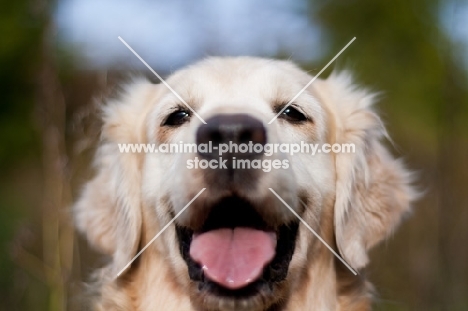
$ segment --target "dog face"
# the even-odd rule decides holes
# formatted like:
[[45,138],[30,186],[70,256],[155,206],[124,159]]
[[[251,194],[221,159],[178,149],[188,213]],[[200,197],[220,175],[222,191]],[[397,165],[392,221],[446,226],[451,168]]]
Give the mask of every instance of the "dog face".
[[[114,274],[130,261],[138,249],[177,215],[174,225],[168,227],[153,246],[178,285],[187,294],[196,310],[266,310],[285,307],[295,288],[305,284],[303,275],[318,261],[317,240],[299,220],[295,212],[331,245],[336,245],[344,258],[355,270],[367,265],[367,250],[385,237],[397,224],[412,198],[408,175],[401,165],[388,154],[379,141],[385,132],[379,119],[371,109],[372,95],[354,88],[347,74],[335,75],[325,81],[317,80],[308,89],[302,89],[312,78],[289,62],[244,58],[212,58],[175,73],[167,81],[177,95],[163,85],[133,84],[120,101],[107,105],[105,109],[104,141],[97,156],[98,175],[87,185],[81,198],[75,206],[77,225],[94,245],[113,256],[112,270]],[[269,155],[251,150],[245,153],[230,150],[220,154],[220,147],[231,143],[262,146],[278,144],[355,144],[355,152],[346,154],[322,153],[302,153],[291,155],[280,150]],[[117,143],[174,144],[210,145],[216,147],[210,151],[193,150],[175,153],[119,153]],[[239,167],[239,160],[257,164],[259,168]],[[214,166],[205,168],[193,164],[202,159]]]
[[[318,218],[323,204],[323,196],[329,196],[333,191],[334,168],[330,154],[318,154],[312,162],[303,155],[289,157],[283,153],[275,153],[268,158],[262,155],[228,154],[220,159],[218,151],[208,154],[186,153],[174,155],[158,155],[146,157],[143,186],[146,201],[152,206],[162,207],[167,202],[162,214],[173,217],[203,188],[207,188],[176,221],[177,242],[182,246],[182,254],[175,248],[172,234],[164,235],[166,250],[174,252],[173,258],[180,258],[176,275],[183,275],[188,266],[194,302],[208,310],[215,310],[222,304],[230,305],[234,309],[264,309],[282,297],[287,290],[285,281],[294,250],[299,220],[268,189],[273,188],[293,209],[302,214],[305,206],[310,206],[310,212]],[[310,78],[289,63],[240,59],[225,60],[213,59],[175,74],[167,81],[208,124],[204,124],[171,92],[166,89],[159,102],[149,114],[149,141],[156,144],[185,142],[198,144],[245,143],[271,144],[304,142],[321,144],[326,143],[325,112],[311,92],[304,93],[269,126],[268,122],[308,83]],[[261,169],[236,169],[232,167],[233,158],[250,160],[254,157],[259,161],[289,161],[289,168],[274,169],[268,172]],[[196,157],[226,161],[226,169],[187,169],[186,163]],[[264,250],[263,258],[250,258],[248,250],[233,245],[237,243],[260,249],[263,243],[271,243],[272,250]],[[224,258],[205,253],[220,251],[218,243],[226,245]],[[154,181],[158,179],[166,181],[158,184],[160,191],[154,191]],[[222,228],[234,228],[229,242],[226,232]],[[244,262],[242,266],[226,270],[238,261]],[[160,226],[170,220],[166,216]]]

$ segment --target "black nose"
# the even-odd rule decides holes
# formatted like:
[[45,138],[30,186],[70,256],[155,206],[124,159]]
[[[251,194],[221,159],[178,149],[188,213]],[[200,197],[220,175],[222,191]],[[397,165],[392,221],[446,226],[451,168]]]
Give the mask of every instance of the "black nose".
[[[264,146],[267,140],[265,127],[261,121],[246,114],[218,114],[206,120],[207,124],[203,124],[198,128],[196,138],[197,144],[212,144],[213,148],[212,152],[203,153],[199,152],[202,157],[213,158],[219,156],[219,148],[220,144],[225,144],[229,146],[233,144],[239,146],[243,144],[252,146],[258,144]],[[224,156],[236,156],[240,158],[257,157],[263,153],[254,152],[255,148],[250,147],[248,152],[240,152],[235,148],[230,149]]]

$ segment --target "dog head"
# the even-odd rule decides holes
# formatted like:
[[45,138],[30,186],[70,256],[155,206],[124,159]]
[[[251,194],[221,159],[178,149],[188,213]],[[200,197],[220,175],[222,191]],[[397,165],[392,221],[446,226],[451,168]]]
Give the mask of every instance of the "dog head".
[[[399,161],[390,156],[381,142],[386,130],[372,108],[374,96],[355,87],[347,73],[333,75],[326,80],[317,80],[304,90],[311,77],[289,62],[242,57],[238,58],[211,58],[175,73],[166,81],[175,92],[162,85],[139,83],[132,84],[119,101],[107,105],[104,110],[103,142],[96,157],[97,176],[87,184],[81,197],[75,206],[76,225],[98,249],[112,255],[114,274],[123,268],[146,242],[162,229],[166,229],[153,245],[180,287],[189,295],[195,308],[202,310],[266,310],[286,304],[294,289],[300,287],[304,279],[301,275],[317,262],[314,258],[317,239],[306,226],[300,224],[300,218],[332,245],[336,245],[343,258],[355,269],[363,268],[368,262],[367,251],[388,235],[408,210],[413,194],[409,185],[410,177]],[[156,148],[169,144],[182,146],[205,145],[206,149],[200,148],[168,153],[154,152],[120,152],[118,143],[151,144]],[[313,156],[310,151],[291,155],[291,150],[279,149],[267,155],[265,146],[313,144],[319,147]],[[325,144],[355,145],[354,153],[320,152]],[[230,144],[252,146],[244,152],[234,148],[220,152],[222,147]],[[177,216],[173,226],[164,227]]]

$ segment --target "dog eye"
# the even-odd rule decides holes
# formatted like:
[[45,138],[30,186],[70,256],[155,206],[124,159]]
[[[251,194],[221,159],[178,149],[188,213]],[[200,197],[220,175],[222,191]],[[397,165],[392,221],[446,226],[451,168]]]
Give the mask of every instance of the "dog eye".
[[163,124],[165,126],[176,126],[181,125],[190,119],[190,115],[187,111],[183,110],[179,110],[170,114],[166,119]]
[[296,123],[302,122],[307,120],[306,116],[293,107],[289,106],[282,112],[281,117],[287,120],[288,121]]

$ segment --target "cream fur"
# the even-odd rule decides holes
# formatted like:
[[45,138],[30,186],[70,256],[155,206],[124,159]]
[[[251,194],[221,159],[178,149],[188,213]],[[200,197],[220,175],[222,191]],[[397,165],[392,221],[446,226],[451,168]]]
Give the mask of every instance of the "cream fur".
[[[180,256],[173,226],[168,228],[120,278],[114,277],[133,257],[204,185],[207,189],[181,217],[179,221],[189,221],[202,203],[223,196],[223,189],[204,184],[201,172],[184,170],[182,165],[189,155],[168,156],[156,154],[120,154],[116,143],[136,143],[193,142],[195,130],[202,123],[192,115],[191,122],[175,130],[166,130],[160,126],[165,115],[179,103],[176,97],[162,85],[152,85],[140,79],[128,85],[121,99],[108,103],[104,108],[104,124],[101,145],[96,155],[96,176],[86,185],[74,208],[76,226],[96,249],[112,256],[113,262],[95,273],[95,310],[203,310],[203,306],[194,305],[186,264]],[[356,154],[336,154],[300,155],[291,158],[292,172],[277,171],[259,176],[257,193],[248,188],[242,190],[245,195],[262,198],[271,208],[267,213],[285,221],[294,219],[290,212],[269,193],[268,188],[272,186],[330,245],[335,246],[352,267],[362,272],[368,261],[367,251],[389,235],[408,211],[415,196],[410,186],[411,176],[399,160],[395,160],[380,141],[386,136],[385,128],[373,108],[375,96],[354,84],[349,73],[343,72],[322,80],[317,80],[297,99],[296,104],[314,120],[313,124],[297,127],[279,119],[268,127],[268,138],[275,142],[355,143]],[[175,73],[166,81],[205,119],[217,113],[243,112],[259,118],[266,124],[274,115],[272,105],[279,101],[287,102],[312,78],[290,62],[240,57],[209,59]],[[280,310],[324,310],[347,311],[371,309],[372,289],[362,274],[354,277],[302,224],[283,293],[284,305]],[[296,193],[306,193],[307,205],[302,208]],[[220,310],[235,310],[223,301],[215,301]],[[253,306],[249,310],[263,310]]]

